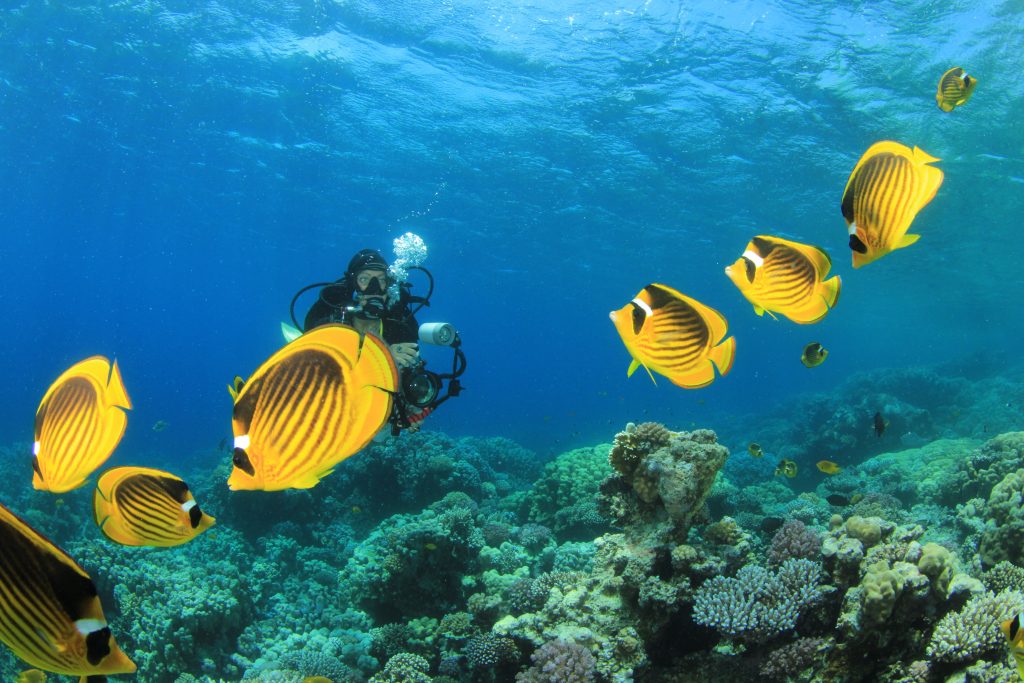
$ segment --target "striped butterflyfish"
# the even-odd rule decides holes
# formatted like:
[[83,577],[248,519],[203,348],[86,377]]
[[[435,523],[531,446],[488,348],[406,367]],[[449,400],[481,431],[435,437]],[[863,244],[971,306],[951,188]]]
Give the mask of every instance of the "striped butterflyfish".
[[1021,627],[1023,614],[1017,613],[1010,619],[1003,621],[1000,625],[1000,629],[1006,638],[1008,646],[1017,667],[1018,674],[1023,681],[1024,679],[1024,631]]
[[977,79],[967,74],[964,69],[958,66],[947,70],[939,80],[936,96],[937,105],[943,112],[950,112],[958,106],[965,104],[970,98],[977,84]]
[[69,556],[5,507],[0,504],[0,640],[25,662],[42,670],[64,675],[93,676],[135,672],[136,666],[118,646],[106,622],[95,585],[87,573]]
[[231,489],[276,490],[313,487],[340,462],[363,448],[386,423],[391,414],[393,395],[397,390],[398,372],[390,350],[382,340],[372,335],[362,335],[349,325],[327,324],[307,332],[275,353],[245,382],[234,382],[236,390],[232,423],[234,436],[233,468],[227,483]]
[[116,360],[112,364],[106,357],[94,356],[76,364],[61,374],[46,392],[37,410],[35,421],[33,452],[33,487],[60,494],[84,485],[88,476],[107,460],[121,439],[127,424],[126,410],[132,409]]
[[699,388],[710,384],[715,379],[715,367],[721,375],[727,374],[732,366],[735,349],[735,338],[725,339],[728,328],[725,318],[717,311],[665,285],[651,284],[640,291],[634,299],[619,310],[610,313],[610,318],[633,359],[626,376],[631,376],[637,368],[643,366],[654,381],[653,371],[663,375],[679,386],[686,388]]
[[752,238],[742,256],[733,264],[725,268],[725,273],[753,306],[756,313],[761,316],[766,312],[773,317],[778,313],[797,323],[806,324],[819,322],[837,302],[842,280],[837,276],[824,280],[832,266],[829,256],[820,248],[776,237],[762,235]]
[[943,180],[943,171],[927,164],[940,161],[916,147],[912,149],[894,141],[882,141],[872,145],[859,160],[850,176],[842,197],[841,210],[847,224],[854,268],[859,268],[895,250],[909,246],[919,239],[919,235],[906,233],[916,215],[935,195]]
[[202,512],[185,482],[173,474],[161,470],[139,467],[117,467],[104,472],[97,483],[94,493],[94,518],[101,531],[110,539],[123,545],[168,547],[182,544],[191,540],[214,524],[214,518]]

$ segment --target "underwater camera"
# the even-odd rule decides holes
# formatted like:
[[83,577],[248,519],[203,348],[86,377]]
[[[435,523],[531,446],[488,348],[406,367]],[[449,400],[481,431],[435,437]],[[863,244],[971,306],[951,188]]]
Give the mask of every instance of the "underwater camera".
[[431,411],[452,397],[460,394],[463,389],[459,378],[466,370],[466,358],[461,348],[461,340],[455,328],[450,323],[421,323],[418,332],[419,340],[425,344],[450,347],[453,351],[452,371],[448,373],[436,373],[426,369],[426,361],[422,358],[413,366],[403,371],[400,382],[401,390],[401,400],[396,402],[396,412],[392,421],[392,433],[396,434],[410,424],[406,408],[412,406],[421,411],[426,410]]

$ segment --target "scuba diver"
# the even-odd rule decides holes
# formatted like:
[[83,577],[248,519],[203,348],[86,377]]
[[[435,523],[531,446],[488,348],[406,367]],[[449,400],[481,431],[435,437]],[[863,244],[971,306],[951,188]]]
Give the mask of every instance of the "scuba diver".
[[[291,301],[291,317],[296,326],[295,305],[299,297],[308,290],[320,287],[319,296],[307,312],[301,331],[306,332],[322,324],[339,323],[350,325],[363,334],[373,334],[383,339],[390,349],[400,373],[399,382],[400,390],[395,397],[395,405],[390,421],[393,435],[404,429],[417,432],[423,419],[450,397],[459,395],[462,388],[458,378],[465,370],[466,361],[457,332],[448,323],[428,323],[421,326],[414,315],[428,303],[433,290],[433,276],[422,266],[410,267],[425,273],[430,281],[427,296],[419,297],[411,294],[412,283],[397,281],[392,275],[387,262],[377,250],[363,249],[352,257],[343,277],[334,282],[315,283],[300,290]],[[452,373],[440,374],[425,370],[426,361],[419,354],[418,342],[453,347],[454,355]],[[441,395],[446,379],[448,384],[445,394]]]

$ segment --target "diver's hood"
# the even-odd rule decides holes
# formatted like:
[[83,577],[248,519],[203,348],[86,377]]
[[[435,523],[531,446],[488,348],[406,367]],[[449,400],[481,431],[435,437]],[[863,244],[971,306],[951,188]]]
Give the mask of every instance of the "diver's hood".
[[346,273],[349,277],[354,277],[354,275],[360,271],[370,269],[378,269],[387,271],[389,266],[387,262],[377,250],[369,249],[363,249],[353,256],[349,263]]

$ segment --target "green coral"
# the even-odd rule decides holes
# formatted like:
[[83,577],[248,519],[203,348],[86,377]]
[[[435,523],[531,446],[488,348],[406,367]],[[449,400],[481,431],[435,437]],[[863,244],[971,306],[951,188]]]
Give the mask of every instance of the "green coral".
[[431,683],[432,679],[428,674],[430,667],[429,662],[421,656],[410,653],[398,653],[388,660],[383,671],[370,678],[368,683]]
[[983,512],[986,518],[986,525],[981,537],[979,552],[984,566],[992,566],[1003,561],[1009,561],[1019,565],[1024,563],[1024,469],[1019,469],[1007,475],[993,488]]
[[530,521],[551,528],[561,540],[589,540],[599,533],[604,523],[597,511],[595,500],[602,481],[613,472],[607,460],[612,446],[605,444],[593,447],[576,449],[562,454],[545,466],[542,476],[522,499],[521,512]]
[[919,571],[930,579],[932,589],[942,596],[946,595],[954,570],[953,555],[945,548],[935,543],[928,542],[921,548],[921,556],[917,564]]
[[881,519],[876,517],[863,517],[856,515],[849,518],[846,522],[846,531],[848,535],[861,541],[865,548],[869,548],[879,542],[882,536]]

